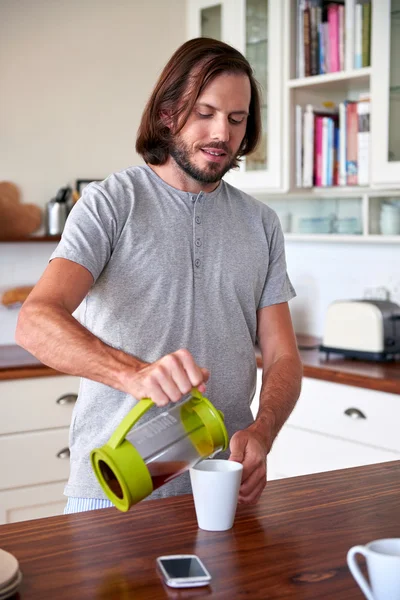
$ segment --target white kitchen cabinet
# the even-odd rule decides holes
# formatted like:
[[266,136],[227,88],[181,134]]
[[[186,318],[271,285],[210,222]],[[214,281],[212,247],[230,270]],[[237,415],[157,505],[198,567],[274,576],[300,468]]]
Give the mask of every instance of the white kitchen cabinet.
[[79,387],[79,378],[70,376],[55,376],[3,381],[0,384],[0,523],[30,519],[62,513],[66,500],[62,493],[69,474],[69,451],[68,446],[69,426]]
[[227,181],[249,193],[257,191],[278,191],[282,189],[282,78],[283,4],[281,0],[188,0],[188,37],[192,38],[201,36],[219,39],[235,47],[246,56],[253,68],[256,78],[261,85],[262,99],[263,136],[259,146],[253,153],[241,161],[240,169],[232,171],[224,177]]
[[303,475],[377,463],[400,459],[400,453],[392,452],[370,446],[357,443],[332,436],[325,435],[311,430],[306,430],[286,425],[279,434],[267,461],[267,475],[269,480]]
[[[398,434],[398,424],[400,420],[400,397],[397,395],[304,377],[301,395],[292,413],[279,434],[268,457],[268,479],[274,479],[400,459],[400,438]],[[257,414],[262,371],[258,368],[257,377],[257,390],[252,406],[253,416]]]
[[373,183],[380,186],[398,187],[400,183],[400,0],[376,0],[376,7],[373,12],[372,41],[372,53],[373,75],[371,79],[371,96],[373,103],[373,110],[371,114],[371,131],[373,138],[371,153]]
[[66,499],[63,493],[65,481],[53,483],[26,487],[0,491],[0,524],[10,523],[39,518],[54,516],[62,514],[66,503]]

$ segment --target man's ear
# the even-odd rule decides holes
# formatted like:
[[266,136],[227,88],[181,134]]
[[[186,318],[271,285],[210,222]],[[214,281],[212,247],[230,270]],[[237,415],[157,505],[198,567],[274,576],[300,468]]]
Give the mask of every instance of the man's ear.
[[164,125],[166,127],[171,130],[172,130],[174,125],[171,111],[165,110],[161,111],[160,112],[160,118]]

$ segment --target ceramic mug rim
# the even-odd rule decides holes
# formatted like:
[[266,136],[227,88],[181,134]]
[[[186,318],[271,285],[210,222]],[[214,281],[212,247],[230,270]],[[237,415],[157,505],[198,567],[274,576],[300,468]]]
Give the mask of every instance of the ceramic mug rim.
[[[191,466],[191,470],[195,471],[199,471],[209,473],[216,473],[220,474],[229,473],[235,472],[243,470],[243,464],[239,463],[239,462],[222,459],[208,459],[201,461],[192,467]],[[218,466],[222,466],[224,468],[219,469]],[[218,467],[213,469],[212,466]]]
[[[392,558],[400,560],[400,538],[383,538],[374,540],[365,545],[365,547],[368,552],[378,556],[383,556]],[[398,553],[396,554],[386,551],[382,551],[381,547],[386,547],[391,544],[395,544]]]

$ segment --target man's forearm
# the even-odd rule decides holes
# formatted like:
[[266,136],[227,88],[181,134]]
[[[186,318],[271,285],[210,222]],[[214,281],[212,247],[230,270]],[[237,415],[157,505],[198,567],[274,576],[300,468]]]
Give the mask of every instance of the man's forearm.
[[139,370],[146,364],[138,359],[112,347],[104,343],[85,328],[62,307],[54,306],[44,306],[40,304],[32,303],[27,307],[21,310],[16,333],[16,341],[45,364],[64,373],[88,378],[123,391],[123,385],[120,375],[128,368],[133,372]]
[[260,396],[260,400],[258,413],[254,423],[250,428],[257,432],[265,441],[267,453],[271,450],[272,445],[278,433],[292,411],[300,394],[302,373],[302,364],[296,357],[284,355],[271,365],[267,371],[263,375],[263,381]]

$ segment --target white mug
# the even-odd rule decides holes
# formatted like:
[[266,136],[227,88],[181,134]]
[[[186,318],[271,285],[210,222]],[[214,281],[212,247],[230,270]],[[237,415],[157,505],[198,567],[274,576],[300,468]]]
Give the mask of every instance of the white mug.
[[190,477],[197,520],[199,528],[209,531],[224,531],[229,529],[233,526],[236,510],[243,469],[243,465],[238,462],[220,459],[210,459],[202,461],[190,469]]
[[[347,558],[347,563],[352,574],[365,596],[369,600],[400,600],[400,538],[389,538],[372,541],[365,546],[354,546],[348,551]],[[356,559],[356,554],[362,554],[366,559],[368,574],[370,582],[369,584],[361,572]]]

